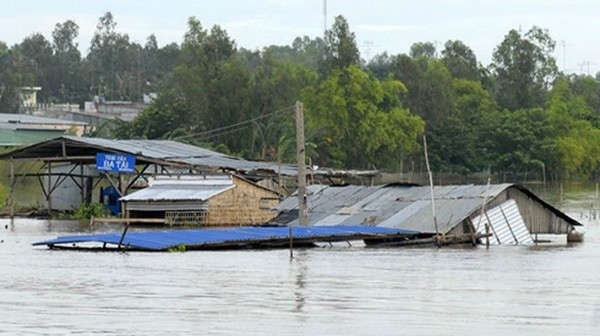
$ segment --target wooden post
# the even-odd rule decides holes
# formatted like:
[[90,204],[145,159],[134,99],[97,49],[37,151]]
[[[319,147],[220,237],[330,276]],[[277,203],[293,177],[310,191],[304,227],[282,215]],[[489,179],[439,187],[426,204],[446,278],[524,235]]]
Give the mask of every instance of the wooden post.
[[436,243],[438,247],[440,246],[439,241],[439,233],[436,215],[435,200],[434,194],[433,179],[428,159],[427,144],[426,137],[427,136],[423,135],[424,150],[426,166],[429,178],[430,190],[431,201],[433,221],[436,234]]
[[129,222],[130,221],[126,220],[126,223],[122,234],[119,241],[117,249],[119,250],[117,251],[121,251],[121,247],[124,239],[128,230],[129,226]]
[[53,162],[49,161],[47,162],[48,168],[48,172],[47,191],[47,198],[48,216],[51,217],[52,207],[52,201],[51,197],[52,189],[52,163]]
[[9,196],[10,216],[11,222],[14,218],[14,202],[15,204],[14,198],[15,180],[14,165],[14,161],[12,157],[11,156],[10,163],[10,191]]
[[304,127],[304,122],[303,107],[302,103],[298,101],[296,104],[296,134],[297,146],[298,182],[298,191],[299,213],[299,225],[305,226],[308,225],[307,215],[306,194],[306,169],[305,150]]
[[[304,123],[303,106],[301,102],[297,101],[295,105],[296,132],[297,154],[297,163],[298,167],[297,180],[298,206],[298,217],[299,225],[303,226],[308,225],[306,205],[306,169],[305,150],[304,127]],[[289,224],[289,231],[290,255],[290,260],[293,259],[293,225]]]
[[485,226],[486,230],[486,249],[489,249],[490,244],[489,243],[490,227],[489,223],[486,222]]
[[85,190],[86,186],[85,185],[84,170],[83,164],[80,163],[80,177],[81,195],[81,205],[84,205],[85,203]]

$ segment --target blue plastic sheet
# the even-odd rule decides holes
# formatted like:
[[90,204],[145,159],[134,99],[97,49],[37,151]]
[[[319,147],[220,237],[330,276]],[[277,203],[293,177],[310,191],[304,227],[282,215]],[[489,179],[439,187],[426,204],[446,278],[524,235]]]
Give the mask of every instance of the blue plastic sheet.
[[[164,250],[183,245],[191,247],[209,247],[227,243],[264,243],[289,238],[289,227],[235,227],[237,228],[221,229],[165,230],[159,231],[128,232],[123,239],[122,246],[129,248],[147,250]],[[357,236],[388,237],[417,234],[420,232],[409,230],[370,226],[358,225],[354,226],[318,226],[292,227],[292,235],[294,239],[313,239],[317,240],[321,238],[325,241],[332,238],[341,238]],[[55,239],[33,243],[33,245],[48,245],[48,246],[94,242],[118,245],[121,239],[121,232],[99,234],[62,236]]]

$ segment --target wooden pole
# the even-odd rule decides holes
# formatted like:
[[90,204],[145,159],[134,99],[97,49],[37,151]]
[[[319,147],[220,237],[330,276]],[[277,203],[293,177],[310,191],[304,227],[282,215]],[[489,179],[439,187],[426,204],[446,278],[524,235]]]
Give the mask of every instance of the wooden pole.
[[128,230],[129,226],[129,221],[126,221],[126,223],[122,234],[119,241],[117,249],[119,250],[117,251],[121,251],[121,247],[124,239]]
[[299,213],[299,224],[303,226],[308,225],[307,215],[306,194],[306,169],[305,150],[304,127],[304,122],[303,107],[302,103],[298,101],[296,104],[296,129],[297,151],[298,177],[298,191]]
[[85,182],[83,174],[84,174],[84,168],[83,164],[79,163],[80,169],[80,177],[81,195],[81,205],[84,205],[85,203]]
[[[490,188],[491,181],[491,177],[489,176],[488,176],[486,189],[485,194],[483,198],[479,219],[475,231],[479,231],[480,225],[483,219],[485,213],[485,209],[487,201],[488,192]],[[489,228],[490,227],[486,226],[486,235],[488,232]]]
[[486,249],[489,249],[490,244],[489,241],[490,228],[490,224],[486,222],[485,226],[486,232]]
[[52,162],[49,161],[47,162],[48,166],[48,171],[47,190],[47,198],[48,216],[51,217],[52,207],[52,197],[51,199],[52,187],[51,179],[52,173]]
[[15,204],[14,197],[15,182],[14,161],[12,157],[11,156],[10,163],[10,188],[9,199],[10,205],[9,203],[10,209],[10,216],[11,222],[14,218],[14,202]]
[[[299,225],[304,226],[308,225],[306,203],[306,169],[305,150],[304,127],[304,123],[303,106],[301,102],[297,101],[295,105],[296,132],[297,154],[297,158],[298,172],[297,176],[298,210],[298,217]],[[289,227],[290,249],[290,259],[293,259],[293,229],[291,223]]]
[[439,241],[439,233],[436,215],[435,200],[434,194],[433,179],[432,174],[429,163],[428,158],[427,143],[425,134],[423,136],[424,152],[427,170],[429,178],[430,190],[431,201],[433,221],[436,234],[436,243],[438,247],[440,246]]

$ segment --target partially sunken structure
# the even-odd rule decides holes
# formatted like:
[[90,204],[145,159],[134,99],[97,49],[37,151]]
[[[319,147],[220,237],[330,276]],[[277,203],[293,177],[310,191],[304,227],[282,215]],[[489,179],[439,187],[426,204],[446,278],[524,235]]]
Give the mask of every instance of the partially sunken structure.
[[279,202],[278,194],[270,190],[238,176],[222,175],[194,176],[185,175],[174,177],[158,177],[151,180],[149,187],[132,193],[121,198],[126,218],[163,218],[168,225],[187,224],[210,226],[252,225],[263,224],[276,216],[276,212],[271,209]]
[[[568,234],[581,224],[537,196],[525,187],[514,184],[435,186],[433,191],[435,208],[435,223],[433,211],[430,187],[410,185],[394,184],[383,186],[336,186],[314,185],[308,187],[307,196],[309,225],[367,225],[414,230],[424,234],[435,235],[437,230],[440,235],[469,235],[475,232],[485,233],[487,223],[488,232],[493,235],[490,243],[501,243],[526,244],[531,242],[531,235],[544,234]],[[272,223],[290,225],[298,225],[297,197],[293,195],[282,202],[277,208],[281,213]]]

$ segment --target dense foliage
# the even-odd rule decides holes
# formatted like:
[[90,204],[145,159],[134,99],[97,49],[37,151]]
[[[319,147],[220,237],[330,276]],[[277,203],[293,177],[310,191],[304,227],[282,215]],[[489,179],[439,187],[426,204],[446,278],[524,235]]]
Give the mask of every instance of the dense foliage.
[[427,134],[433,170],[468,174],[476,172],[505,172],[554,179],[598,177],[600,165],[600,85],[597,77],[559,73],[553,55],[555,43],[546,30],[534,26],[526,33],[510,30],[494,51],[491,65],[482,65],[469,47],[459,40],[448,40],[439,52],[432,42],[415,42],[409,49],[409,54],[390,55],[386,53],[374,56],[368,63],[360,58],[354,35],[344,17],[338,16],[323,38],[298,37],[289,46],[269,46],[260,51],[244,50],[218,25],[206,30],[198,19],[191,17],[183,41],[159,47],[155,36],[149,36],[144,46],[130,40],[128,35],[118,32],[115,18],[108,12],[100,18],[87,55],[82,58],[77,45],[78,25],[71,21],[56,24],[51,41],[36,32],[11,48],[0,41],[0,112],[19,112],[18,88],[22,86],[43,86],[38,99],[43,103],[81,103],[97,95],[109,100],[139,101],[144,93],[157,92],[159,97],[131,123],[122,122],[109,129],[112,136],[123,138],[163,138],[198,144],[253,159],[292,161],[294,157],[294,102],[304,101],[308,155],[311,163],[329,167],[398,170],[422,161],[420,137]]

